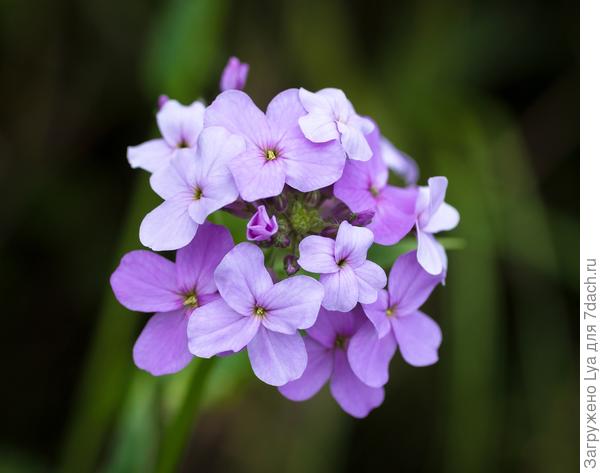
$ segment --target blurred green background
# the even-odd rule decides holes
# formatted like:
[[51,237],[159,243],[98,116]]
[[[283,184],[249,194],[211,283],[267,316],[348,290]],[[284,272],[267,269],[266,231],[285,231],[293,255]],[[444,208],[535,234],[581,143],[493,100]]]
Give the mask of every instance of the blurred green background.
[[[1,195],[0,274],[3,302],[0,356],[2,362],[0,472],[118,473],[159,471],[248,473],[401,471],[406,472],[575,472],[577,458],[576,313],[578,242],[578,7],[569,1],[372,1],[311,0],[248,2],[228,0],[116,1],[112,0],[0,1],[0,191]],[[156,203],[143,172],[128,169],[125,147],[157,135],[154,117],[157,95],[165,93],[184,102],[216,95],[219,76],[229,54],[252,64],[247,90],[261,107],[283,88],[302,86],[312,90],[330,86],[343,88],[360,113],[376,117],[384,134],[419,162],[422,176],[447,175],[450,182],[447,200],[461,210],[462,222],[452,235],[466,242],[463,249],[451,251],[447,286],[438,289],[425,308],[441,325],[445,336],[437,366],[413,369],[396,354],[384,405],[361,422],[344,415],[325,390],[309,402],[297,405],[249,375],[245,354],[204,364],[198,360],[180,374],[157,380],[134,368],[131,347],[146,317],[120,308],[109,291],[108,278],[123,252],[141,246],[136,235],[140,219]]]

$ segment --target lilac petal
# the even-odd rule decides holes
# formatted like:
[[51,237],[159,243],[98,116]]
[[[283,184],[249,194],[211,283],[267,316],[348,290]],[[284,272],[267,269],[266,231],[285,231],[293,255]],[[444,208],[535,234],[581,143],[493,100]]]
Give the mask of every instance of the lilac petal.
[[[307,113],[320,113],[330,115],[332,119],[334,119],[332,106],[328,98],[321,90],[320,93],[314,93],[302,88],[300,88],[298,93],[299,99]],[[342,99],[347,99],[344,95]]]
[[297,125],[290,129],[280,143],[286,170],[286,181],[288,185],[302,192],[307,192],[323,188],[335,183],[342,175],[346,158],[343,150],[339,144],[334,141],[319,144],[310,142],[305,138]]
[[190,216],[197,224],[201,224],[205,222],[209,215],[236,201],[238,196],[238,192],[231,175],[226,175],[218,178],[212,178],[210,184],[202,187],[202,197],[191,202],[188,210]]
[[300,377],[307,366],[307,352],[302,338],[298,333],[290,334],[284,334],[270,331],[264,327],[260,327],[256,335],[248,345],[248,353],[251,365],[256,376],[264,382],[274,386],[281,386]]
[[345,312],[330,311],[322,307],[319,312],[318,318],[314,325],[307,330],[310,337],[316,340],[324,346],[328,348],[334,348],[338,335],[345,338],[353,336],[365,320],[364,312],[358,307],[351,311]]
[[335,260],[334,253],[335,243],[333,239],[320,236],[313,235],[304,238],[300,243],[299,247],[300,257],[297,263],[306,271],[320,274],[325,273],[335,273],[340,269]]
[[447,178],[442,176],[437,176],[428,179],[429,191],[429,196],[428,217],[427,222],[435,214],[441,205],[444,201],[445,196],[448,183]]
[[282,192],[285,183],[286,175],[286,168],[283,159],[277,158],[271,161],[266,160],[262,151],[256,148],[252,148],[232,159],[229,165],[229,168],[234,178],[238,189],[243,200],[250,202],[278,195]]
[[335,350],[334,367],[330,383],[331,394],[343,410],[354,417],[361,418],[366,417],[371,410],[381,405],[384,399],[384,391],[382,387],[374,388],[366,385],[355,375],[350,366],[345,352],[339,349]]
[[429,219],[428,223],[422,230],[428,233],[438,233],[438,232],[451,230],[458,225],[460,218],[458,211],[450,205],[444,202],[440,205],[438,209]]
[[407,184],[412,185],[417,183],[419,175],[419,169],[415,161],[411,157],[395,148],[393,144],[385,138],[383,136],[380,143],[381,145],[381,157],[388,168],[404,179]]
[[217,354],[228,351],[238,352],[248,344],[256,334],[260,326],[260,319],[253,316],[243,316],[231,309],[222,298],[220,298],[194,310],[189,320],[187,332],[189,350],[198,357],[209,358]]
[[162,139],[154,139],[136,146],[131,146],[127,148],[127,158],[132,168],[141,168],[152,173],[164,166],[168,164],[173,154],[173,149]]
[[356,305],[358,301],[359,290],[357,277],[352,269],[348,264],[335,273],[321,274],[320,281],[324,287],[325,293],[322,304],[326,309],[334,311],[347,312],[353,309]]
[[160,255],[144,250],[135,250],[124,255],[119,265],[110,277],[110,284],[117,299],[122,305],[131,310],[145,312],[166,312],[181,308],[183,301],[176,284],[176,269],[173,263]]
[[177,152],[169,164],[161,168],[152,175],[150,179],[150,184],[153,190],[164,200],[168,200],[180,194],[187,193],[191,196],[193,195],[193,182],[196,171],[196,166],[198,159],[196,155],[189,150],[185,150],[187,153]]
[[335,122],[329,114],[323,113],[310,113],[299,118],[298,123],[305,137],[313,143],[323,143],[337,139],[339,135]]
[[378,290],[383,289],[388,281],[384,270],[376,264],[367,260],[360,266],[353,269],[358,282],[358,301],[362,303],[369,304],[375,302],[377,299],[377,294]]
[[182,145],[191,148],[196,148],[198,137],[203,128],[204,120],[205,108],[203,104],[199,102],[195,102],[188,106],[184,106],[175,100],[168,100],[163,106],[157,114],[157,120],[159,128],[163,137],[173,149]]
[[140,240],[143,245],[157,251],[175,250],[181,248],[191,242],[196,232],[198,225],[189,215],[188,210],[190,199],[186,196],[181,196],[172,200],[168,200],[146,215],[141,224],[140,231]]
[[150,318],[136,342],[133,349],[133,358],[137,367],[146,371],[155,376],[159,376],[178,372],[186,366],[193,357],[187,347],[187,327],[188,319],[183,309],[170,312],[158,313]]
[[437,323],[424,313],[418,311],[409,315],[394,317],[391,320],[393,331],[399,346],[402,355],[406,362],[414,366],[427,366],[438,362],[438,350],[442,340],[442,333]]
[[184,293],[193,290],[198,294],[206,294],[216,292],[217,288],[213,276],[216,268],[223,258],[234,246],[232,236],[226,227],[208,222],[199,226],[195,236],[190,244],[177,251],[176,259],[177,285]]
[[397,344],[393,334],[389,332],[384,338],[379,338],[377,332],[370,323],[364,323],[358,331],[351,339],[348,346],[348,361],[353,371],[362,382],[372,387],[378,387],[383,386],[388,382],[389,376],[388,370],[389,364],[396,350]]
[[367,227],[373,232],[375,242],[382,245],[392,245],[397,243],[408,234],[415,224],[416,220],[415,205],[418,194],[417,189],[404,189],[392,186],[386,186],[380,193],[378,197],[376,211],[372,221]]
[[267,314],[263,321],[263,325],[269,330],[292,335],[298,329],[307,329],[314,324],[318,314],[324,294],[324,290],[321,284],[311,277],[300,275],[283,280],[274,285],[258,298],[257,304],[266,309]]
[[334,196],[341,200],[354,212],[361,212],[375,208],[376,204],[375,198],[370,191],[372,183],[372,178],[368,164],[374,159],[366,163],[355,161],[348,161],[345,166],[342,177],[334,185]]
[[281,92],[272,99],[267,108],[266,115],[269,127],[273,135],[278,141],[292,129],[298,129],[298,119],[306,113],[298,97],[298,89],[292,88]]
[[201,180],[216,175],[228,174],[228,170],[227,166],[231,159],[245,151],[246,147],[246,143],[241,136],[232,134],[223,127],[212,126],[205,129],[199,138],[197,154],[201,157],[199,162],[197,179]]
[[264,265],[264,257],[262,251],[255,245],[248,243],[240,243],[231,250],[222,260],[214,272],[214,279],[221,295],[230,307],[241,314],[248,315],[252,314],[257,300],[260,296],[273,286],[271,278]]
[[374,236],[371,230],[363,227],[354,227],[345,220],[339,227],[335,243],[335,259],[338,264],[343,261],[355,268],[363,264],[366,260],[368,250],[373,243]]
[[389,295],[389,303],[388,307],[393,306],[396,315],[403,315],[410,314],[414,312],[425,303],[433,290],[443,279],[443,275],[434,276],[425,271],[420,265],[417,259],[415,251],[412,251],[397,258],[390,272],[388,285]]
[[434,236],[421,230],[417,224],[417,238],[418,242],[417,255],[417,259],[420,265],[429,273],[433,275],[438,275],[443,272],[447,265],[447,261],[444,248],[436,241]]
[[308,359],[307,366],[301,377],[284,385],[279,388],[280,393],[292,401],[303,401],[312,397],[320,390],[330,377],[333,369],[333,353],[318,342],[309,337],[304,337],[304,342],[306,347]]
[[361,161],[367,161],[371,159],[373,153],[363,133],[360,129],[355,128],[342,123],[338,123],[338,128],[341,134],[341,143],[343,148],[346,152],[349,159]]
[[265,114],[260,110],[256,106],[248,95],[243,92],[236,90],[228,90],[221,93],[206,110],[204,119],[206,127],[213,126],[222,126],[232,133],[241,135],[249,142],[260,148],[269,144],[270,136],[270,132],[267,120]]
[[386,312],[390,306],[388,291],[383,289],[378,291],[377,300],[370,304],[362,304],[362,307],[366,315],[378,333],[379,338],[382,338],[389,333],[391,327],[389,317]]

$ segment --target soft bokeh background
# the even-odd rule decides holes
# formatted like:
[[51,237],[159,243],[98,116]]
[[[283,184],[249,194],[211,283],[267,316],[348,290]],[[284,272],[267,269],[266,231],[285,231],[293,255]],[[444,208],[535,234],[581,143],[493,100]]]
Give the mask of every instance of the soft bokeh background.
[[125,147],[155,136],[155,102],[161,92],[184,101],[215,95],[220,71],[231,53],[252,64],[247,90],[262,107],[278,90],[301,85],[312,90],[334,85],[345,90],[359,111],[377,118],[385,135],[419,161],[423,176],[443,174],[450,178],[448,200],[462,211],[461,226],[451,235],[464,241],[464,248],[450,251],[450,271],[446,287],[438,289],[425,308],[445,331],[439,364],[418,370],[395,358],[385,404],[361,422],[344,415],[325,391],[305,404],[292,403],[249,375],[245,355],[218,361],[208,380],[199,415],[177,471],[230,472],[567,472],[576,470],[577,409],[575,376],[578,231],[578,8],[573,2],[484,0],[372,1],[313,0],[249,2],[216,0],[128,1],[100,0],[0,1],[0,196],[0,285],[3,294],[0,357],[2,361],[0,472],[155,472],[155,463],[197,364],[177,376],[156,380],[134,368],[129,351],[145,317],[119,308],[108,289],[108,278],[123,251],[140,247],[136,232],[142,215],[156,203],[143,173],[127,168]]

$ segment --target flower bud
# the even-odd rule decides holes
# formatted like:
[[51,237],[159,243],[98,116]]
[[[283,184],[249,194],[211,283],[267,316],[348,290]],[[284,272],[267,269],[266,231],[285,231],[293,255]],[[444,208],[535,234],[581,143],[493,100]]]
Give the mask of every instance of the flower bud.
[[230,57],[226,66],[223,71],[220,82],[220,89],[223,91],[232,89],[243,90],[245,85],[249,69],[249,65],[247,63],[243,63],[236,57]]
[[279,233],[274,237],[274,246],[278,247],[279,248],[288,248],[291,242],[290,238],[287,235]]
[[284,269],[288,275],[292,275],[299,271],[300,268],[296,256],[292,254],[290,254],[285,256],[283,263],[284,265]]
[[326,237],[331,238],[335,238],[337,234],[338,229],[339,225],[331,225],[326,227],[321,231],[320,235]]
[[255,210],[253,206],[239,199],[234,202],[226,206],[221,209],[231,214],[244,219],[251,217],[255,212]]
[[158,109],[159,110],[169,101],[169,97],[167,95],[163,94],[159,96],[157,101]]
[[284,212],[287,210],[288,204],[288,200],[286,195],[282,193],[278,195],[273,198],[273,204],[275,208],[278,212]]
[[264,205],[259,206],[257,211],[248,222],[246,235],[248,240],[253,241],[263,241],[270,240],[273,235],[278,232],[278,225],[275,216],[269,217],[269,216]]
[[313,207],[317,206],[320,200],[320,193],[317,191],[311,191],[306,194],[304,200],[305,204],[309,207]]
[[366,226],[370,224],[374,216],[375,212],[374,210],[365,210],[367,211],[360,212],[354,215],[352,219],[350,219],[350,223],[355,226]]

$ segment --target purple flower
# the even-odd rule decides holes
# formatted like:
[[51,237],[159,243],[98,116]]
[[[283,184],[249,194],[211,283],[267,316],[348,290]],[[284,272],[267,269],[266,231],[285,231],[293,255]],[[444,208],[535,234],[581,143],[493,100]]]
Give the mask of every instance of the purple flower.
[[133,351],[134,362],[140,368],[156,376],[173,373],[183,369],[193,357],[188,348],[187,325],[192,310],[218,298],[217,289],[213,277],[214,270],[223,257],[233,246],[233,240],[228,230],[224,227],[209,223],[199,226],[195,237],[191,243],[177,252],[175,263],[161,256],[146,250],[133,251],[125,255],[110,280],[113,291],[118,301],[128,309],[143,312],[156,312],[149,320],[136,342]]
[[376,264],[366,259],[368,250],[373,242],[373,233],[365,227],[355,227],[344,221],[340,226],[335,240],[321,236],[312,235],[303,239],[299,245],[300,255],[298,262],[301,267],[307,271],[320,274],[320,280],[325,290],[325,294],[322,304],[326,309],[347,312],[353,309],[358,302],[365,303],[373,303],[377,298],[377,291],[386,285],[386,275],[382,268]]
[[188,327],[189,349],[196,356],[207,358],[219,353],[229,351],[237,352],[247,346],[250,363],[257,377],[268,384],[279,386],[300,377],[306,367],[307,359],[306,349],[298,329],[305,329],[313,325],[317,317],[323,296],[323,288],[317,281],[307,276],[294,276],[274,284],[264,265],[263,253],[256,245],[242,242],[227,254],[215,271],[214,276],[221,298],[201,307],[193,313]]
[[319,144],[312,143],[305,138],[298,125],[298,120],[305,112],[298,98],[298,89],[289,89],[277,95],[270,103],[265,114],[258,109],[248,95],[240,91],[230,90],[221,93],[206,110],[205,121],[206,126],[223,126],[233,133],[241,135],[245,138],[247,145],[246,151],[232,160],[229,166],[242,198],[248,202],[281,194],[285,183],[302,192],[307,192],[327,186],[338,180],[342,173],[345,160],[345,155],[339,144],[334,142]]
[[422,267],[431,274],[441,274],[447,267],[447,259],[445,251],[442,245],[436,241],[433,235],[437,232],[451,230],[458,225],[460,218],[458,211],[453,207],[444,202],[448,182],[446,177],[433,177],[428,180],[429,187],[420,187],[416,206],[417,216],[416,226],[418,243],[417,258]]
[[243,63],[236,57],[230,57],[226,66],[223,71],[220,82],[220,90],[223,91],[231,89],[236,89],[241,90],[244,88],[249,70],[249,66],[247,63]]
[[419,175],[419,169],[417,164],[411,157],[395,148],[393,144],[383,137],[381,137],[380,145],[381,147],[381,157],[388,168],[404,179],[407,184],[414,185],[417,183]]
[[248,240],[253,241],[262,241],[269,240],[278,230],[278,224],[275,216],[269,217],[264,205],[260,205],[256,212],[248,222],[246,234]]
[[347,162],[341,179],[334,184],[334,195],[345,203],[355,213],[371,210],[375,211],[372,221],[367,227],[374,233],[374,241],[379,244],[390,245],[397,243],[411,230],[416,221],[415,208],[418,192],[416,188],[410,188],[406,189],[388,185],[388,170],[381,156],[379,128],[375,127],[373,131],[367,136],[368,142],[373,150],[373,158],[367,162]]
[[236,186],[227,166],[231,158],[242,152],[245,148],[244,140],[240,137],[232,135],[223,128],[211,127],[205,129],[200,137],[196,154],[176,156],[170,165],[153,174],[150,181],[153,189],[165,201],[145,217],[140,228],[140,240],[144,245],[157,251],[178,249],[190,242],[195,235],[197,227],[205,221],[208,215],[235,201],[238,195]]
[[348,357],[357,376],[369,386],[383,386],[388,380],[388,366],[397,346],[406,362],[414,366],[425,366],[433,364],[438,360],[437,351],[441,343],[442,337],[440,329],[436,322],[418,310],[427,299],[437,284],[443,280],[443,275],[433,276],[423,270],[417,261],[416,252],[413,251],[399,257],[394,264],[390,272],[387,290],[380,290],[376,302],[362,306],[372,324],[361,327],[349,344]]
[[314,93],[301,88],[299,92],[299,97],[302,104],[307,113],[299,118],[299,125],[306,138],[315,143],[323,143],[335,140],[340,142],[348,157],[353,160],[366,161],[371,158],[372,152],[364,135],[373,131],[373,123],[369,120],[357,115],[351,103],[346,97],[343,91],[333,88],[327,88]]
[[306,369],[300,378],[280,387],[279,391],[287,398],[294,401],[303,401],[313,397],[330,379],[330,390],[333,397],[344,411],[355,417],[361,418],[367,416],[372,409],[378,407],[384,400],[384,391],[382,387],[370,387],[363,383],[355,374],[347,355],[348,345],[362,325],[372,328],[365,318],[359,306],[350,312],[330,312],[322,308],[315,325],[307,330],[307,335],[304,340],[308,354],[308,363]]
[[175,100],[159,100],[160,109],[157,115],[157,122],[162,138],[151,140],[136,146],[129,146],[127,152],[127,158],[132,168],[140,168],[153,173],[167,165],[174,158],[180,155],[191,156],[195,152],[199,136],[204,126],[204,118],[205,106],[197,101],[188,106],[184,106]]

